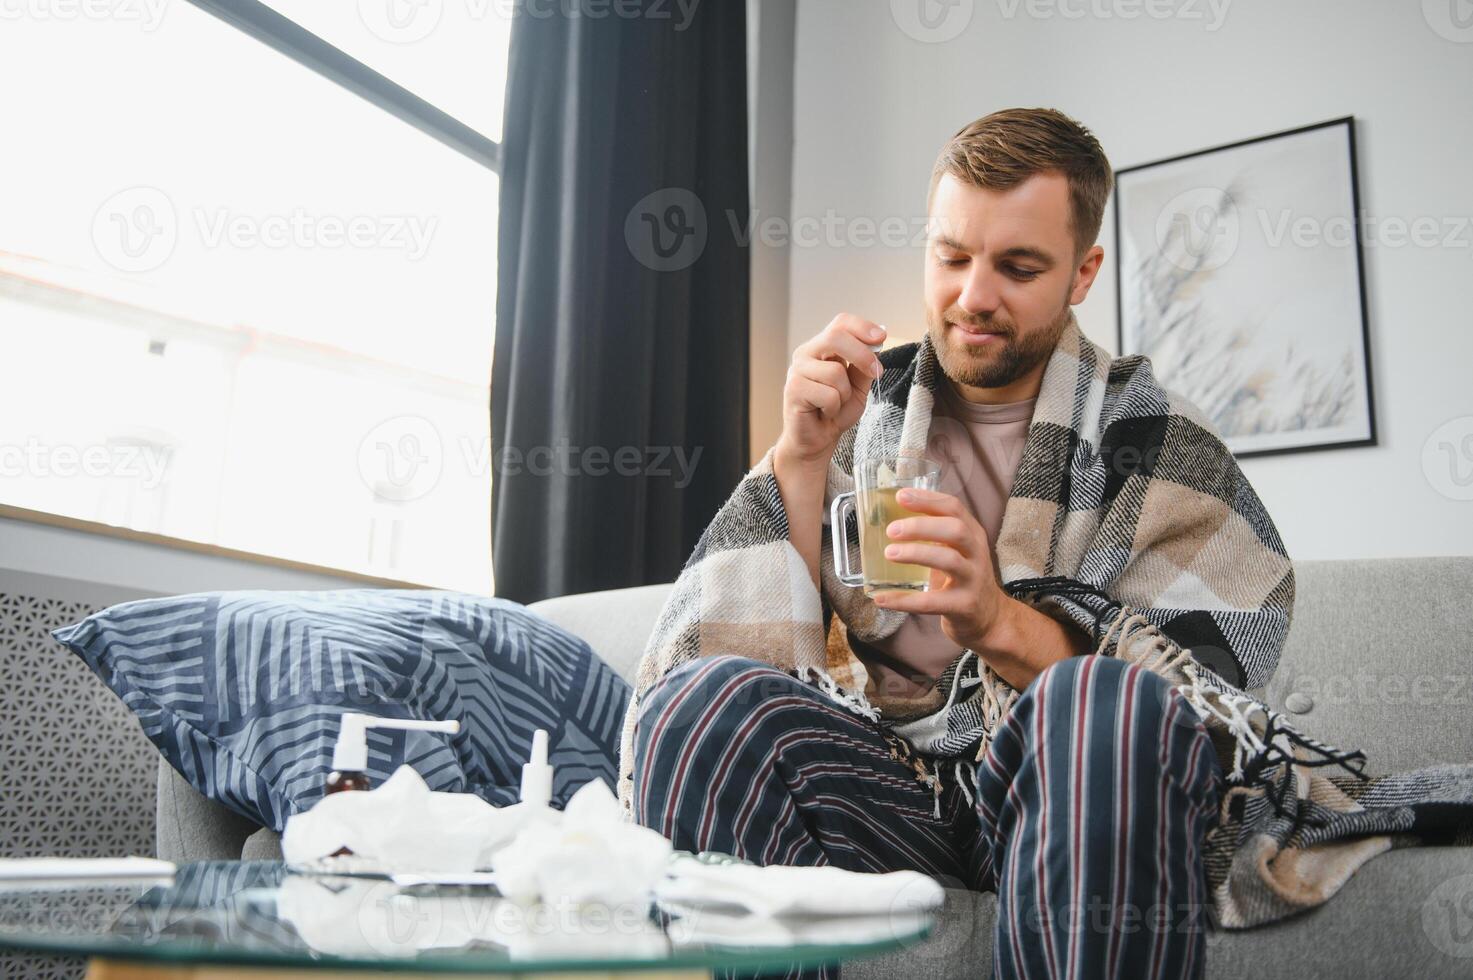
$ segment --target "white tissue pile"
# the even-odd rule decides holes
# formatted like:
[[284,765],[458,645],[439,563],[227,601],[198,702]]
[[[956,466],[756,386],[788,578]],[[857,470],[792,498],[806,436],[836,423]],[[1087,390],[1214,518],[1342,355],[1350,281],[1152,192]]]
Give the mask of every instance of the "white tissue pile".
[[489,866],[491,853],[512,839],[519,821],[513,807],[495,808],[472,794],[431,791],[413,767],[403,764],[383,784],[371,790],[334,793],[324,797],[308,811],[288,817],[282,836],[282,853],[288,865],[305,866],[347,847],[358,857],[355,867],[372,866],[385,872],[467,872]]
[[[496,809],[475,795],[432,791],[410,765],[403,765],[377,789],[329,794],[306,812],[289,817],[281,842],[287,865],[302,870],[424,875],[469,873],[491,868],[502,897],[521,903],[539,902],[573,908],[595,904],[645,906],[653,896],[665,908],[685,914],[686,941],[712,940],[735,928],[754,942],[794,938],[790,919],[855,917],[848,928],[859,929],[865,917],[891,917],[890,929],[941,906],[945,892],[936,880],[912,870],[869,875],[835,868],[705,864],[685,855],[673,859],[672,843],[655,831],[626,820],[613,793],[602,780],[593,780],[575,792],[562,811],[529,802]],[[342,847],[352,851],[352,858],[332,858]]]
[[492,860],[501,894],[514,899],[565,900],[575,902],[600,902],[613,905],[646,899],[667,870],[673,850],[671,842],[654,830],[625,820],[616,797],[602,780],[592,780],[573,793],[562,812],[545,809],[543,818],[527,821],[517,835],[514,844],[499,851]]
[[346,847],[354,857],[341,863],[341,870],[423,874],[471,872],[489,868],[496,872],[496,884],[505,897],[524,900],[619,903],[648,896],[663,875],[672,853],[671,843],[652,829],[625,821],[615,796],[602,780],[592,780],[575,792],[563,810],[521,803],[497,809],[473,794],[432,791],[410,765],[402,765],[379,788],[327,795],[306,812],[289,816],[282,838],[283,855],[289,866],[330,871],[334,854]]

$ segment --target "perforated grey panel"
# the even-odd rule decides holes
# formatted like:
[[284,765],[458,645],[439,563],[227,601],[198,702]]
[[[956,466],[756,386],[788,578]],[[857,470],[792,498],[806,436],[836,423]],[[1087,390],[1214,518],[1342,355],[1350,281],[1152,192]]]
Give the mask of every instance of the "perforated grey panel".
[[[48,630],[83,619],[99,605],[5,592],[0,594],[0,857],[61,856],[94,857],[154,854],[157,751],[144,736],[135,718],[80,660],[51,638]],[[84,973],[81,959],[43,957],[0,951],[0,978],[77,977]]]

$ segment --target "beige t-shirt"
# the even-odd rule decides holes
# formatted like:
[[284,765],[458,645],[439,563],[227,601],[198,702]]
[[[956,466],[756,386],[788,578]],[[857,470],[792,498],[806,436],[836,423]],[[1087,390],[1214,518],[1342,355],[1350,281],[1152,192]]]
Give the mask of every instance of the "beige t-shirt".
[[[928,441],[928,455],[942,464],[938,490],[958,497],[985,528],[995,567],[995,545],[1037,398],[1013,403],[985,405],[968,402],[943,378],[935,405]],[[962,651],[942,630],[940,615],[912,614],[892,636],[871,645],[848,637],[860,659],[872,666],[871,675],[888,673],[887,660],[932,664],[936,674]],[[874,689],[877,678],[872,677],[870,689]]]

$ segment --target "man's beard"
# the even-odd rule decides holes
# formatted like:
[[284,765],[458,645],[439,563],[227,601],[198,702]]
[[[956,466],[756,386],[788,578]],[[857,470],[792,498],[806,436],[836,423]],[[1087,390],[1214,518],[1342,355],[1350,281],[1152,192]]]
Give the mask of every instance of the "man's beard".
[[[1070,319],[1070,308],[1066,302],[1052,323],[1046,328],[1020,336],[1015,324],[988,315],[978,316],[963,314],[956,310],[949,311],[938,320],[928,307],[927,313],[928,329],[941,366],[946,376],[955,383],[973,387],[996,388],[1006,386],[1026,374],[1051,355]],[[950,338],[947,327],[953,323],[1000,334],[1002,343],[994,342],[981,347],[974,347]]]

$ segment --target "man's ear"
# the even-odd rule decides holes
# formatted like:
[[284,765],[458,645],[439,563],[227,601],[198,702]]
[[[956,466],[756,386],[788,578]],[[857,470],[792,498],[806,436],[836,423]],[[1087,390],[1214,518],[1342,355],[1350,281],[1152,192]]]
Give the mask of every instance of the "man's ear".
[[1085,253],[1078,266],[1069,300],[1069,305],[1079,305],[1086,298],[1101,268],[1104,252],[1102,247],[1096,244]]

